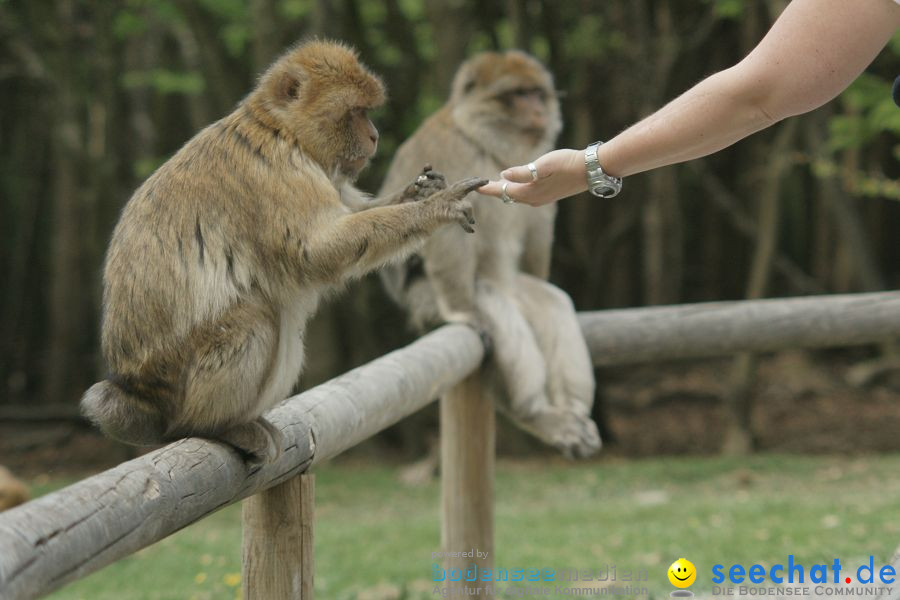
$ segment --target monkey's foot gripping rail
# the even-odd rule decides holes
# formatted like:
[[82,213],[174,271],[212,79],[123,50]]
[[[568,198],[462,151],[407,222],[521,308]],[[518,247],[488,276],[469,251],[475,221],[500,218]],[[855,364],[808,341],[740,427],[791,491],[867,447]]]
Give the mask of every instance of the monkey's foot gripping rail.
[[[475,561],[489,569],[493,558],[494,409],[482,396],[476,371],[485,354],[478,334],[463,325],[448,325],[403,348],[282,403],[267,416],[283,432],[288,445],[278,462],[250,469],[234,451],[223,445],[195,438],[181,440],[109,470],[0,514],[0,600],[36,598],[139,550],[229,504],[252,496],[244,505],[243,598],[275,600],[312,599],[312,540],[313,476],[305,473],[312,465],[333,457],[441,396],[442,543],[445,550],[480,548],[489,558]],[[900,337],[900,292],[655,307],[586,313],[579,316],[596,365],[609,365],[787,348],[874,343]],[[464,559],[446,559],[446,569],[460,567]]]

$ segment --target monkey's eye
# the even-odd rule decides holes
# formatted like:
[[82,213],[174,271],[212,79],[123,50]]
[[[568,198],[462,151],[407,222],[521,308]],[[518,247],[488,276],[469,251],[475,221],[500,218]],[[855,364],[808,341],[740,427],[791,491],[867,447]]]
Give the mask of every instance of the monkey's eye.
[[511,90],[501,95],[500,97],[504,104],[511,105],[516,99],[526,99],[532,97],[536,98],[543,103],[547,97],[547,93],[543,88],[537,87],[520,87]]
[[518,91],[519,95],[524,96],[534,96],[542,101],[546,100],[547,94],[543,88],[539,87],[533,87],[531,88],[520,88]]

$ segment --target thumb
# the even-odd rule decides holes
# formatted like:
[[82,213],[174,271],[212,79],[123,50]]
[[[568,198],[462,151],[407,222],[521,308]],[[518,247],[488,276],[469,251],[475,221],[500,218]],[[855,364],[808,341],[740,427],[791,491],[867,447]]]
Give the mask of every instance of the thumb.
[[525,166],[515,166],[517,167],[512,167],[505,170],[501,173],[501,177],[511,182],[520,183],[530,183],[532,180],[532,176],[530,170]]

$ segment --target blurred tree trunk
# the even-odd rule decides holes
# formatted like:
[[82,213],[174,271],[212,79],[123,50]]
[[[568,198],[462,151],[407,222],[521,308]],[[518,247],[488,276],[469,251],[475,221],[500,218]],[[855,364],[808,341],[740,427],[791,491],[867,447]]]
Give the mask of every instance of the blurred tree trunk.
[[[816,193],[823,200],[840,236],[840,245],[848,257],[850,276],[855,279],[852,286],[849,281],[845,291],[855,290],[864,291],[884,290],[886,286],[884,278],[879,271],[869,239],[855,202],[849,198],[836,177],[817,177],[816,182]],[[833,112],[823,108],[805,118],[805,131],[809,156],[828,156],[825,150],[826,140],[824,133],[827,129],[827,121]]]
[[529,12],[529,0],[506,0],[507,12],[513,33],[513,47],[527,51],[530,51],[533,26]]
[[[841,255],[846,256],[844,263],[850,263],[848,268],[849,276],[855,276],[852,287],[848,281],[847,291],[874,291],[887,289],[887,283],[878,265],[871,242],[872,238],[860,215],[857,202],[848,196],[838,177],[816,177],[816,194],[823,202],[836,227],[840,242],[838,246],[843,249]],[[823,132],[827,130],[827,121],[833,112],[829,106],[813,113],[805,119],[806,126],[805,130],[808,155],[812,157],[827,157],[826,140]],[[876,361],[894,361],[900,350],[897,341],[890,340],[881,345],[881,355]],[[850,150],[851,160],[856,160],[856,150]]]
[[[747,285],[745,299],[759,299],[767,294],[777,250],[780,221],[780,195],[785,172],[792,163],[789,150],[797,127],[798,119],[791,119],[781,125],[775,140],[769,145],[760,148],[770,158],[765,164],[765,179],[761,188],[759,197],[758,236]],[[726,432],[723,448],[724,454],[739,455],[750,453],[754,446],[751,421],[753,389],[757,364],[757,354],[743,353],[735,357],[731,369],[728,388],[725,395],[731,421]]]
[[183,33],[193,38],[187,44],[188,48],[196,49],[205,83],[204,96],[211,114],[218,118],[229,113],[238,99],[246,92],[246,83],[243,69],[237,68],[219,38],[216,19],[199,3],[189,0],[177,0],[178,5],[185,17],[188,26]]
[[74,380],[72,360],[77,356],[78,328],[84,321],[79,299],[85,291],[79,272],[82,265],[81,227],[82,216],[79,204],[81,200],[78,177],[79,169],[79,149],[83,133],[78,117],[77,70],[74,61],[77,51],[73,33],[77,28],[72,0],[59,0],[56,4],[56,16],[60,23],[59,44],[54,50],[54,69],[55,97],[51,171],[53,179],[52,196],[52,246],[49,297],[49,326],[42,401],[52,403],[68,401],[78,392],[71,389]]
[[465,0],[425,0],[426,15],[430,23],[435,48],[436,62],[434,66],[434,87],[439,97],[446,98],[449,94],[453,76],[460,63],[465,59],[471,38],[473,17]]
[[368,32],[368,28],[364,20],[357,0],[344,0],[344,13],[343,17],[344,33],[344,38],[355,46],[364,61],[371,60],[366,57],[374,57],[376,53],[369,42]]
[[278,3],[274,0],[250,0],[250,4],[252,39],[252,65],[255,73],[260,74],[274,59],[282,49],[281,29],[279,27]]
[[[710,202],[723,212],[732,228],[756,244],[760,241],[760,232],[756,223],[745,211],[740,201],[728,188],[723,181],[711,171],[701,159],[690,164],[689,168],[697,174]],[[824,293],[825,289],[816,279],[805,273],[799,265],[786,254],[780,253],[773,258],[773,267],[789,284],[795,293],[806,294],[815,294]],[[722,247],[720,242],[714,246],[710,245],[706,251],[707,261],[725,262],[723,257],[718,257],[723,253],[715,249]],[[707,224],[703,229],[705,238],[717,238],[721,236],[723,227]],[[708,218],[714,215],[714,211],[703,211]],[[717,293],[713,293],[708,297],[715,297]],[[717,273],[724,269],[717,269]]]
[[654,170],[650,175],[650,193],[644,204],[642,228],[644,242],[643,275],[644,303],[648,305],[661,304],[671,304],[680,300],[680,287],[683,270],[683,226],[677,193],[678,188],[675,179],[676,167],[668,167]]
[[313,7],[311,29],[314,35],[326,37],[338,37],[340,34],[340,28],[339,11],[334,0],[315,0]]
[[[683,228],[674,167],[653,170],[649,175],[649,192],[644,204],[642,219],[643,249],[642,247],[644,304],[668,304],[678,301],[683,268]],[[634,97],[642,99],[640,110],[642,117],[656,110],[664,103],[673,66],[678,59],[682,48],[680,37],[674,26],[673,9],[669,1],[649,2],[641,0],[632,3],[637,31],[636,40],[642,56],[638,62],[645,65],[644,76],[633,79],[636,85]]]
[[386,65],[381,68],[384,78],[392,82],[389,92],[389,108],[382,117],[383,129],[387,131],[400,132],[414,130],[419,124],[415,118],[417,114],[417,106],[422,95],[423,80],[422,73],[426,71],[426,67],[418,49],[413,24],[407,17],[397,0],[385,0],[386,14],[385,32],[388,38],[399,51],[400,59],[394,64]]
[[28,398],[33,389],[28,388],[34,380],[33,353],[44,353],[43,340],[28,329],[36,322],[32,314],[41,312],[43,306],[33,300],[32,292],[43,275],[39,258],[41,213],[47,206],[44,178],[40,177],[44,158],[48,153],[47,129],[50,80],[45,60],[35,49],[35,41],[22,24],[22,11],[8,5],[0,4],[0,63],[0,191],[0,270],[4,275],[0,280],[0,402]]

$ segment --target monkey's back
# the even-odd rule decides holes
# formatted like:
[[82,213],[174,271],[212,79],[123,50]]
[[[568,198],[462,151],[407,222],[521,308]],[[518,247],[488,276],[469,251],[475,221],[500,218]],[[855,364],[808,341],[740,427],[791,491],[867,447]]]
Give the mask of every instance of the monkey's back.
[[145,372],[149,369],[168,373],[191,359],[190,341],[198,329],[215,322],[215,318],[239,302],[278,305],[296,290],[296,279],[284,271],[284,261],[270,239],[289,244],[290,220],[281,215],[304,210],[304,193],[310,182],[292,180],[288,169],[281,168],[292,160],[285,150],[274,146],[260,150],[265,140],[254,139],[252,128],[235,135],[235,128],[245,127],[238,111],[201,131],[141,185],[124,208],[112,238],[106,260],[104,282],[103,351],[112,373]]

